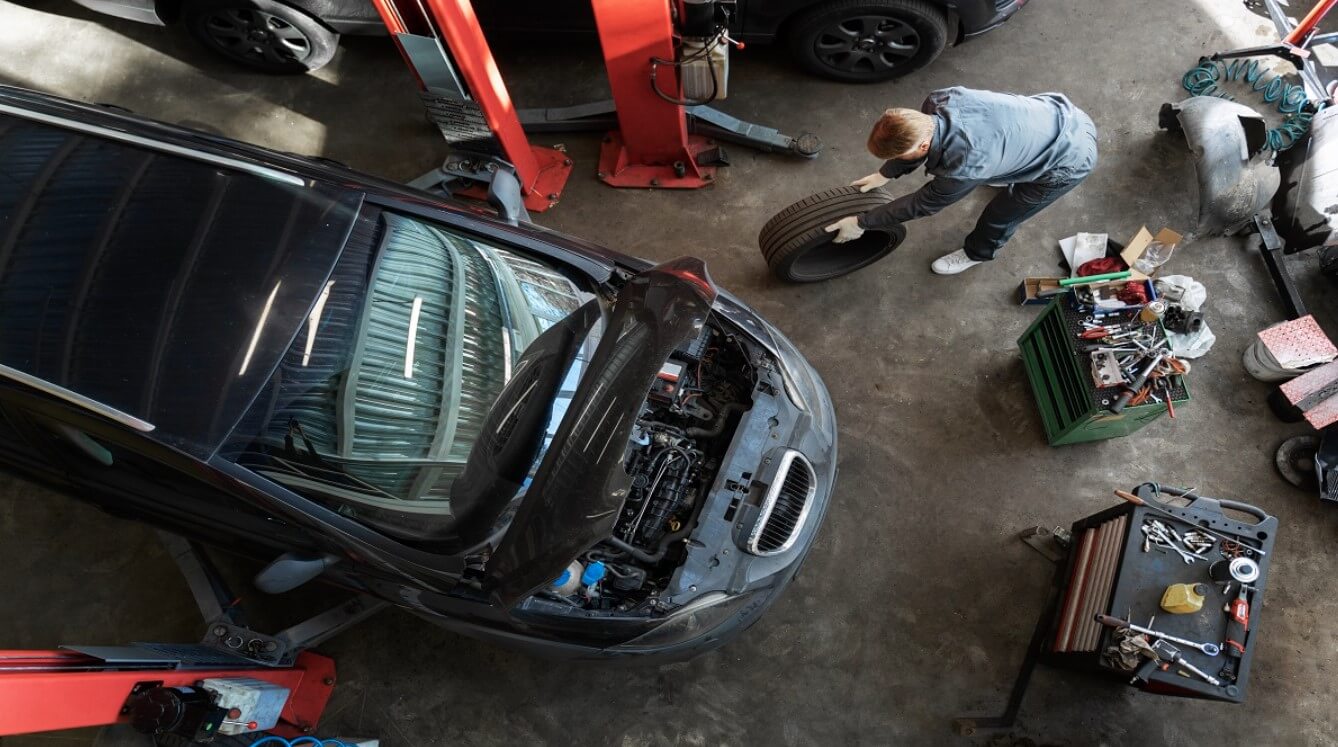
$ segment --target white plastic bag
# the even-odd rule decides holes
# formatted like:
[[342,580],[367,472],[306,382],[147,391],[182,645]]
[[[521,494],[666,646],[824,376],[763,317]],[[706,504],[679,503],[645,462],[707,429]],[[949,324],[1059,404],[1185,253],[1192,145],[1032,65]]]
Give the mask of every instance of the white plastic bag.
[[[1170,275],[1156,278],[1155,282],[1159,296],[1176,296],[1175,290],[1179,291],[1179,300],[1167,299],[1169,303],[1177,304],[1189,312],[1200,311],[1206,300],[1206,286],[1189,276],[1179,275]],[[1167,293],[1164,288],[1173,292]]]
[[1201,357],[1209,351],[1215,342],[1215,336],[1205,321],[1197,332],[1185,334],[1167,331],[1166,335],[1173,354],[1178,358],[1190,359]]

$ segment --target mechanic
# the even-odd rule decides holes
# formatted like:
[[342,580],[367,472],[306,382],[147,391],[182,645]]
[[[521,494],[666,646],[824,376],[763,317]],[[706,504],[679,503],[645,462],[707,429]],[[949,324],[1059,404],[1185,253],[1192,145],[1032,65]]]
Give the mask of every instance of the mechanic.
[[930,269],[941,275],[956,274],[993,258],[1020,225],[1078,185],[1092,171],[1097,159],[1096,130],[1091,119],[1059,93],[1024,96],[956,87],[931,92],[919,111],[901,108],[888,109],[875,123],[868,139],[868,151],[886,161],[879,171],[852,182],[864,193],[923,166],[934,178],[918,190],[860,215],[847,216],[824,229],[836,233],[835,244],[857,239],[865,230],[885,227],[934,214],[961,199],[977,187],[986,184],[1005,188],[989,202],[961,248],[934,261]]

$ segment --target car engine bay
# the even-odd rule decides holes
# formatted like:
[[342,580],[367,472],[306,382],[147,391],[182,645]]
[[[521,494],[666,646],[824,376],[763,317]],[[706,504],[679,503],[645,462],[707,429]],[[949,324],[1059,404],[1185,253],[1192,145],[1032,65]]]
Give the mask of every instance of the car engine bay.
[[752,407],[751,392],[757,375],[750,355],[741,338],[708,323],[697,338],[679,349],[665,362],[644,402],[627,447],[624,468],[633,481],[612,534],[586,552],[539,595],[588,610],[653,611],[661,606],[658,598],[685,555],[685,541],[694,529],[701,505],[716,476],[740,415]]

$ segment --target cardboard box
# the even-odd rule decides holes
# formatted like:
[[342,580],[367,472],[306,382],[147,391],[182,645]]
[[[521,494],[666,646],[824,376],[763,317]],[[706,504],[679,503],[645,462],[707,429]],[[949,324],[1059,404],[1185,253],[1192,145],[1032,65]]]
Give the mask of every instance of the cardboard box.
[[1054,296],[1061,295],[1062,288],[1059,284],[1061,278],[1045,277],[1026,277],[1021,283],[1018,290],[1018,300],[1020,305],[1041,305],[1049,303]]
[[1139,231],[1128,243],[1120,255],[1131,271],[1131,280],[1145,279],[1150,277],[1134,269],[1134,264],[1150,244],[1155,240],[1167,245],[1174,244],[1178,246],[1183,239],[1182,235],[1168,228],[1163,228],[1154,236],[1144,225]]

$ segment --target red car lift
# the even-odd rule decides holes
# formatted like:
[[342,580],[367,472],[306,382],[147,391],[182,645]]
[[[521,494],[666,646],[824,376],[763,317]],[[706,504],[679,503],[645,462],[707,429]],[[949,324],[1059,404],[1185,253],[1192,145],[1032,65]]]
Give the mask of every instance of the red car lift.
[[277,724],[267,731],[288,738],[313,732],[336,684],[334,661],[306,650],[383,608],[387,603],[358,597],[271,637],[247,629],[242,610],[200,547],[174,535],[160,534],[186,579],[207,623],[204,640],[198,644],[135,643],[127,646],[67,646],[51,651],[0,651],[0,737],[75,728],[128,723],[147,733],[172,733],[190,739],[210,739],[223,723],[251,731],[257,728],[249,713],[223,707],[197,685],[203,680],[256,681],[288,689]]
[[[544,211],[557,203],[573,164],[562,151],[529,145],[469,0],[372,0],[419,85],[420,95],[430,116],[454,151],[441,168],[414,182],[414,186],[459,191],[473,197],[486,197],[508,220],[524,216],[524,210]],[[487,185],[486,192],[478,188],[479,183]]]
[[469,0],[372,0],[416,77],[430,116],[454,150],[441,167],[411,183],[420,188],[455,191],[482,197],[478,183],[488,184],[486,196],[508,220],[526,217],[524,209],[540,211],[556,204],[572,163],[562,152],[531,146],[522,132],[563,132],[607,129],[597,176],[614,187],[695,188],[711,184],[715,166],[728,163],[723,152],[713,141],[733,142],[768,151],[813,158],[822,145],[811,133],[792,138],[772,129],[744,122],[704,105],[725,87],[714,66],[709,67],[713,93],[700,100],[686,99],[680,73],[686,64],[713,60],[728,51],[722,45],[743,46],[729,39],[727,28],[736,0],[591,0],[613,97],[611,101],[554,109],[516,110],[501,79]]

